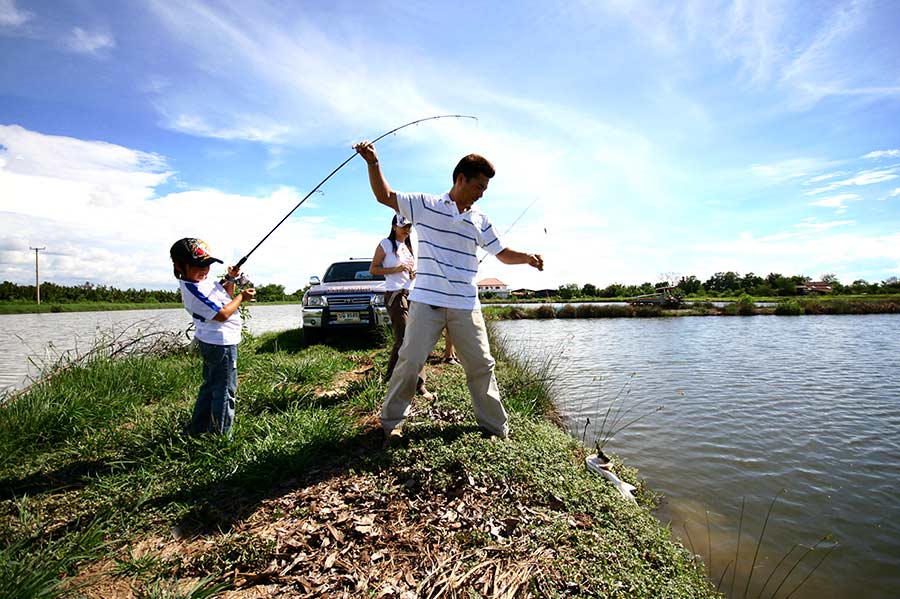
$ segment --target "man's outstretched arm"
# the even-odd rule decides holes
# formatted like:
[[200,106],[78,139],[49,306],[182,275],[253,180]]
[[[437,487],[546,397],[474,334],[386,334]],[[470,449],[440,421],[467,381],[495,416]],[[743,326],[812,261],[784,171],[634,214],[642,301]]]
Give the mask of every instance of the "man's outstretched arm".
[[398,211],[397,195],[390,187],[383,175],[381,171],[377,155],[374,146],[369,142],[361,142],[353,147],[367,163],[368,173],[371,188],[378,202]]
[[537,254],[530,254],[516,251],[506,247],[505,249],[496,254],[497,259],[506,264],[527,264],[541,271],[543,270],[543,259],[541,255]]

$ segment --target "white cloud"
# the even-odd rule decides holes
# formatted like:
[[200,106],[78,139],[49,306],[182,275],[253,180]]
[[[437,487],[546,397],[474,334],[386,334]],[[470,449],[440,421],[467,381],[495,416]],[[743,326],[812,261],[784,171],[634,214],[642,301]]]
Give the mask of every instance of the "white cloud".
[[813,177],[803,183],[805,185],[810,185],[816,183],[839,176],[842,176],[846,173],[840,172],[834,172],[832,173],[828,173]]
[[170,123],[170,128],[181,132],[199,136],[231,140],[235,139],[267,143],[279,143],[285,140],[286,135],[291,131],[290,127],[273,123],[268,117],[251,115],[242,115],[237,117],[238,123],[234,126],[219,128],[209,125],[204,117],[196,115],[181,114]]
[[[263,196],[229,194],[213,189],[198,189],[157,196],[156,188],[173,176],[162,157],[107,143],[40,134],[17,126],[0,126],[0,157],[5,163],[0,169],[0,211],[4,225],[0,234],[0,278],[25,283],[33,276],[28,245],[47,246],[41,265],[46,278],[62,284],[87,281],[124,287],[173,287],[167,248],[179,237],[196,236],[209,242],[217,256],[233,264],[301,200],[298,191],[285,186]],[[306,284],[309,274],[321,274],[330,262],[351,255],[369,255],[378,239],[342,221],[316,215],[290,217],[253,255],[245,268],[255,283],[283,283],[292,291]]]
[[900,196],[900,188],[896,188],[890,193],[890,197],[895,197]]
[[32,14],[17,7],[15,0],[0,0],[0,27],[18,27],[24,24],[33,18]]
[[900,157],[900,150],[896,149],[886,150],[873,151],[868,153],[860,158],[867,159],[894,158]]
[[813,172],[821,171],[828,164],[818,159],[810,158],[798,158],[796,159],[790,159],[768,164],[754,164],[749,167],[749,171],[755,175],[778,183],[809,176]]
[[[804,274],[813,276],[821,272],[839,272],[849,280],[867,275],[860,269],[860,265],[877,261],[884,261],[900,265],[900,233],[873,236],[855,233],[838,233],[831,230],[852,225],[855,221],[837,221],[816,226],[805,223],[798,225],[798,230],[786,235],[774,235],[764,238],[741,238],[697,245],[694,251],[715,256],[707,263],[722,270],[737,270],[741,272],[780,272],[786,274]],[[699,267],[685,272],[703,272]]]
[[846,226],[855,224],[855,221],[849,220],[845,220],[841,221],[834,221],[822,223],[802,222],[793,226],[804,231],[809,231],[818,232],[823,231],[837,227]]
[[862,186],[871,185],[888,181],[898,178],[896,172],[898,168],[889,168],[889,169],[862,171],[853,177],[832,183],[828,185],[806,192],[806,195],[815,195],[848,186]]
[[809,205],[832,208],[836,208],[842,210],[846,209],[846,205],[845,202],[850,201],[858,200],[861,198],[856,194],[848,193],[829,197],[810,203]]
[[75,27],[64,41],[64,45],[69,49],[77,53],[88,54],[96,56],[102,55],[105,50],[111,49],[116,46],[115,40],[111,34],[99,31],[89,32],[79,27]]

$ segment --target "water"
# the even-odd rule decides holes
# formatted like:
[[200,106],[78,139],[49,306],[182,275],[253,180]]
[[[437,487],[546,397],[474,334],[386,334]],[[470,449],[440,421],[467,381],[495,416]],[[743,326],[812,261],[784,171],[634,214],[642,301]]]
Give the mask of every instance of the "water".
[[[768,506],[777,495],[747,594],[754,598],[777,563],[795,544],[813,545],[828,532],[838,541],[829,558],[792,597],[838,597],[895,598],[900,592],[900,391],[900,316],[709,317],[654,319],[528,320],[498,322],[497,330],[519,352],[540,363],[552,354],[559,365],[554,391],[557,404],[572,434],[580,439],[588,417],[587,441],[590,445],[611,402],[623,390],[607,420],[606,431],[619,406],[638,406],[619,422],[646,416],[615,435],[605,448],[639,469],[651,488],[666,495],[658,514],[710,566],[716,583],[728,566],[721,590],[728,591],[733,573],[741,501],[745,502],[740,554],[732,596],[742,596]],[[785,597],[832,544],[827,541],[805,559],[777,594]],[[804,550],[797,547],[771,579],[764,595],[769,596]]]
[[[97,336],[120,332],[129,327],[146,331],[185,331],[191,323],[191,317],[182,309],[173,309],[4,315],[0,315],[0,390],[20,388],[39,373],[39,365],[54,361],[65,352],[89,350]],[[248,325],[250,333],[258,334],[270,331],[297,328],[302,325],[301,309],[299,305],[273,305],[251,304]]]

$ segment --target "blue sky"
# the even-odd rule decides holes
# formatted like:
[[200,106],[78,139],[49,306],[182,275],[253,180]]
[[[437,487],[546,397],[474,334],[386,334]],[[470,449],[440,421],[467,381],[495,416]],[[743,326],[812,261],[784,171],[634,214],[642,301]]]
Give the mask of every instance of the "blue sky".
[[[498,170],[479,206],[503,232],[507,247],[545,254],[545,272],[485,259],[479,277],[496,277],[514,287],[655,282],[673,274],[706,277],[717,271],[819,275],[832,273],[845,283],[900,275],[900,2],[887,1],[717,2],[342,2],[0,1],[0,278],[20,283],[33,282],[33,246],[42,246],[41,279],[66,284],[88,281],[120,287],[173,288],[167,248],[182,235],[203,237],[221,259],[233,264],[352,151],[351,145],[418,118],[447,113],[474,114],[479,120],[443,119],[408,128],[378,143],[383,170],[394,190],[444,193],[458,158],[473,151],[488,156]],[[374,201],[358,157],[308,200],[249,260],[244,269],[256,283],[282,283],[292,292],[336,259],[370,255],[389,228],[390,211]]]

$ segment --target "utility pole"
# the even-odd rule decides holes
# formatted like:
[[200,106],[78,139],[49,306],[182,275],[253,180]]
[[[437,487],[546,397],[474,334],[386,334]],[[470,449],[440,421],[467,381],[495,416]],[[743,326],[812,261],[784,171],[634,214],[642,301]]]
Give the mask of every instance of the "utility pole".
[[41,303],[40,298],[40,292],[39,269],[39,251],[45,250],[47,247],[33,247],[29,246],[31,250],[35,250],[35,273],[36,301],[38,305]]

